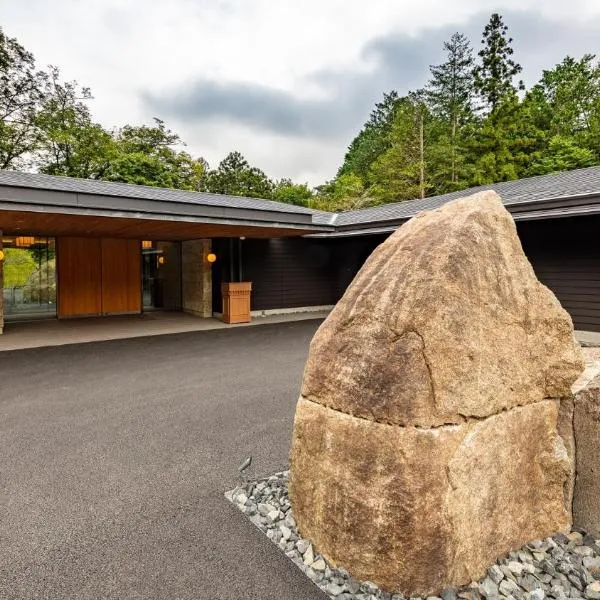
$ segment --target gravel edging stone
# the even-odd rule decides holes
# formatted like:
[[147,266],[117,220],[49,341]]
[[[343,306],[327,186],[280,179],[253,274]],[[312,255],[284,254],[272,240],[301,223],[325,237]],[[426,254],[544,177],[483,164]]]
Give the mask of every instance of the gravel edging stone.
[[[575,527],[568,535],[560,533],[544,540],[534,540],[515,552],[511,552],[489,567],[486,576],[482,580],[457,589],[449,588],[441,592],[441,600],[596,600],[600,600],[600,540]],[[372,582],[355,580],[347,571],[330,566],[324,557],[316,552],[310,541],[301,537],[297,530],[288,495],[289,471],[282,471],[264,479],[247,482],[226,493],[225,497],[274,543],[316,585],[331,598],[337,600],[409,600],[401,594],[394,594],[381,590]],[[440,600],[437,596],[430,596],[425,600]],[[410,600],[424,600],[419,597]]]

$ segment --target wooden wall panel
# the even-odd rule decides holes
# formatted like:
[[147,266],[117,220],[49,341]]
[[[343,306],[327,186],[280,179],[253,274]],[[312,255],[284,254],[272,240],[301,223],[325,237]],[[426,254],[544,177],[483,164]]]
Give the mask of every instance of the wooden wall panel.
[[140,244],[137,240],[115,239],[102,239],[101,243],[102,253],[102,313],[106,315],[136,313],[141,312],[141,275],[140,271],[141,263]]
[[101,314],[101,248],[99,239],[91,238],[62,237],[57,239],[58,304],[58,317],[96,316]]
[[[373,249],[384,240],[384,236],[366,236],[359,238],[340,239],[280,238],[266,240],[248,239],[242,242],[242,256],[243,280],[252,282],[251,310],[262,310],[327,305],[336,303]],[[213,270],[213,310],[220,313],[221,307],[220,283],[230,280],[230,240],[213,240],[213,246],[218,258]],[[234,239],[231,247],[233,251],[233,281],[237,280],[239,259],[238,240]]]
[[600,228],[600,215],[590,215],[585,217],[562,218],[545,221],[530,221],[517,223],[518,232],[525,251],[539,279],[553,291],[558,299],[571,316],[576,330],[600,331],[600,239],[597,232]]

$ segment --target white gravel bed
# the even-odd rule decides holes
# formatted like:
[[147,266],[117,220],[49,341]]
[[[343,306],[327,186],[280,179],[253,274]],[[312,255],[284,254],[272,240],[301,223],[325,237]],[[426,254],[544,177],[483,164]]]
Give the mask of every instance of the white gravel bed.
[[[550,600],[600,600],[600,540],[575,527],[568,535],[558,534],[550,538],[530,542],[520,550],[501,558],[489,568],[485,578],[458,589],[448,588],[441,593],[442,600],[502,600]],[[405,596],[382,591],[374,583],[357,581],[344,569],[332,568],[323,557],[316,552],[310,541],[299,536],[288,497],[289,470],[261,480],[247,482],[224,495],[241,511],[275,544],[322,590],[335,600],[403,600]],[[437,600],[436,596],[427,600]]]

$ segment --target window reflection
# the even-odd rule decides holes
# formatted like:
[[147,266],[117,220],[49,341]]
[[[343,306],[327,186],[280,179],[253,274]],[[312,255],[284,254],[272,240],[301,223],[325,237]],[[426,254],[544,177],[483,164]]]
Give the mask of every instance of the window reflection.
[[176,242],[152,241],[142,241],[142,274],[143,306],[146,311],[158,309],[167,310],[181,310],[181,245]]
[[38,237],[23,234],[18,236],[3,237],[4,261],[3,295],[4,299],[4,313],[7,320],[21,317],[56,316],[56,271],[55,242],[54,238]]

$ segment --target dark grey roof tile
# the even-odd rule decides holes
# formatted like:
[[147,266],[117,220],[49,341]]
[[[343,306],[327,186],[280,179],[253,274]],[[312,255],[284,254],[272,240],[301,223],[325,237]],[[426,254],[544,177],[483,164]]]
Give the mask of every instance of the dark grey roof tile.
[[257,210],[262,211],[272,211],[288,213],[307,214],[311,211],[303,207],[267,200],[237,196],[214,194],[203,192],[197,192],[113,182],[55,176],[6,170],[0,170],[0,185],[60,191],[96,195],[115,196],[138,199],[167,201],[174,202]]

